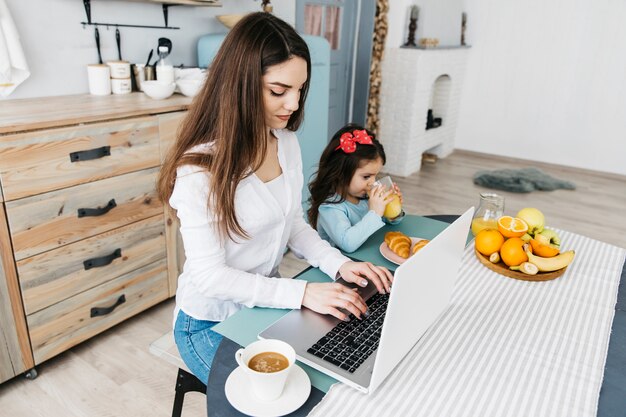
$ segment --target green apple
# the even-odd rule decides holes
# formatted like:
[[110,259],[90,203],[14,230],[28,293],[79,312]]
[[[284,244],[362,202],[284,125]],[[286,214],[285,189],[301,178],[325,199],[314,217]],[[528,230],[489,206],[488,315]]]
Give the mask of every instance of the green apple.
[[523,220],[527,223],[528,227],[528,234],[534,237],[537,233],[541,233],[544,229],[545,223],[545,217],[543,213],[539,210],[535,208],[525,208],[520,210],[515,217],[519,218]]
[[544,229],[541,233],[535,236],[535,238],[539,238],[546,244],[559,248],[560,246],[561,240],[558,234],[553,230],[548,229]]
[[530,241],[533,237],[527,233],[525,233],[521,238],[525,243],[529,243]]

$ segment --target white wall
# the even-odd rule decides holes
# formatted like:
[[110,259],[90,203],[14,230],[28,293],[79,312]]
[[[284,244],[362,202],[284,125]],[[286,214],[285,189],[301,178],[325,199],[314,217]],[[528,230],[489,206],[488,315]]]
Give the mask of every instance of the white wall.
[[[10,99],[88,93],[86,64],[98,62],[94,35],[94,27],[88,26],[84,29],[79,23],[86,20],[83,2],[79,0],[5,0],[20,34],[21,41],[32,75],[11,94]],[[223,7],[189,7],[177,6],[169,8],[169,26],[179,26],[180,30],[121,28],[122,57],[132,62],[145,63],[150,49],[155,48],[154,63],[158,38],[166,37],[172,40],[173,46],[171,57],[174,65],[197,66],[196,46],[197,40],[202,34],[224,32],[226,28],[214,18],[219,14],[239,13],[261,10],[261,2],[250,0],[223,0]],[[98,22],[155,25],[164,25],[161,4],[102,0],[91,0],[92,22]],[[117,60],[117,50],[115,40],[115,29],[99,28],[103,60]],[[273,0],[274,14],[294,25],[295,19],[295,3],[291,0]]]
[[[467,41],[471,46],[456,141],[458,148],[616,173],[626,175],[626,164],[622,162],[626,153],[626,55],[621,44],[626,37],[626,2],[620,0],[572,1],[564,0],[490,1],[481,0],[391,0],[386,47],[397,47],[406,41],[409,11],[412,4],[421,6],[418,36],[438,37],[448,44],[458,44],[460,33],[460,11],[468,11]],[[18,28],[32,75],[8,99],[87,93],[85,65],[97,59],[93,28],[83,29],[79,22],[86,19],[82,3],[78,0],[6,0]],[[202,34],[227,30],[215,19],[215,15],[260,10],[260,0],[224,0],[222,8],[181,7],[170,8],[170,24],[183,28],[179,31],[122,28],[122,51],[126,59],[144,63],[150,49],[155,48],[159,37],[170,37],[174,45],[172,57],[175,64],[196,65],[195,43]],[[102,0],[92,0],[92,17],[93,21],[118,21],[122,23],[163,24],[161,7],[155,4]],[[295,0],[273,0],[275,14],[291,23],[295,22]],[[114,30],[101,29],[101,40],[104,59],[116,59]],[[440,33],[422,33],[432,20],[439,27]]]
[[465,0],[468,13],[467,39],[471,46],[456,141],[458,148],[626,175],[626,55],[623,44],[626,34],[626,2],[619,0],[572,1],[564,0],[493,1]]

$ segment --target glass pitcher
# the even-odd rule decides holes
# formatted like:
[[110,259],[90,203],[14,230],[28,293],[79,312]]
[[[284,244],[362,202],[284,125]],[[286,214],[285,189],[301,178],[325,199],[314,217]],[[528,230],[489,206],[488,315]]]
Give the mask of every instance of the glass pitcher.
[[504,214],[504,197],[494,193],[480,193],[480,198],[479,205],[472,220],[471,226],[471,230],[474,236],[484,229],[497,229],[497,219]]

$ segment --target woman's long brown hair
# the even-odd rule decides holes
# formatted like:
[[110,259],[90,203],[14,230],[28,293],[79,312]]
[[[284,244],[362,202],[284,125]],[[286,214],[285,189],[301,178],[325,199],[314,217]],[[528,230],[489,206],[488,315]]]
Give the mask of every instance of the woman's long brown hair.
[[[266,132],[262,77],[269,67],[282,63],[293,57],[300,57],[307,62],[307,81],[302,88],[298,108],[292,115],[286,129],[297,130],[304,116],[304,106],[309,84],[311,69],[309,50],[304,40],[287,23],[268,13],[259,12],[247,15],[227,35],[208,71],[206,82],[191,106],[178,132],[176,144],[169,152],[163,164],[158,181],[159,196],[164,203],[168,202],[173,192],[177,168],[184,165],[193,165],[203,168],[209,173],[209,191],[207,208],[217,220],[219,234],[222,239],[248,236],[237,219],[234,202],[236,189],[240,181],[258,169],[266,156],[268,139]],[[195,145],[211,144],[209,153],[189,152]]]
[[345,133],[365,129],[357,124],[348,124],[340,129],[335,133],[322,153],[315,178],[309,184],[310,197],[308,201],[310,205],[307,213],[309,222],[312,227],[317,229],[317,224],[319,207],[325,203],[340,203],[345,201],[349,185],[356,170],[364,161],[371,161],[381,157],[384,166],[386,159],[383,147],[371,131],[367,130],[368,134],[372,137],[372,145],[357,144],[354,152],[346,153],[341,149],[336,149],[340,143],[340,137]]

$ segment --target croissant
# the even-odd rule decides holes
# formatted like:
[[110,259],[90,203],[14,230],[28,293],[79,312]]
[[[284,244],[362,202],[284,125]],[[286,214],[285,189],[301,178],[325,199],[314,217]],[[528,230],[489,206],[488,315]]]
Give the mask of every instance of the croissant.
[[411,239],[403,233],[399,232],[388,232],[385,236],[385,242],[391,251],[403,258],[408,258],[409,256],[411,244]]
[[429,240],[424,239],[415,243],[413,247],[411,249],[411,254],[413,255],[416,253],[426,245],[429,241]]

